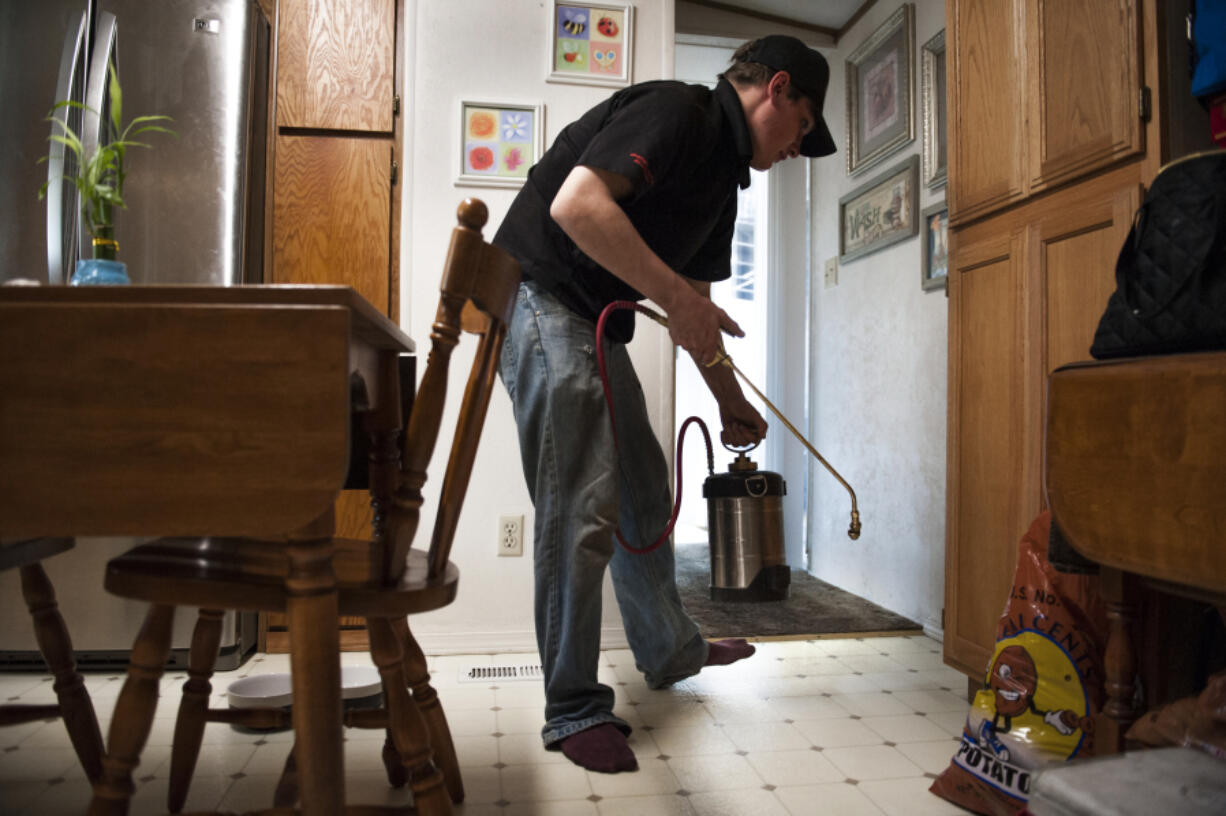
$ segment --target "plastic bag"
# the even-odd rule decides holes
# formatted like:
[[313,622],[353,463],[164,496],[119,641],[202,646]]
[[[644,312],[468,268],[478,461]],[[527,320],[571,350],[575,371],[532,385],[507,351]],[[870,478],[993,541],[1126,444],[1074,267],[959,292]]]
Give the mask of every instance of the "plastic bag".
[[1095,576],[1062,574],[1048,563],[1046,554],[1052,520],[1046,511],[1036,518],[1019,544],[1018,562],[1009,599],[997,627],[996,645],[981,688],[971,703],[960,743],[948,767],[930,787],[934,793],[972,811],[993,816],[1025,812],[1031,778],[1042,765],[1092,754],[1094,718],[1103,702],[1101,645],[1104,619]]
[[1128,730],[1126,738],[1150,747],[1181,746],[1195,748],[1221,759],[1226,759],[1226,671],[1211,676],[1206,687],[1199,695],[1183,698],[1155,709],[1136,721]]

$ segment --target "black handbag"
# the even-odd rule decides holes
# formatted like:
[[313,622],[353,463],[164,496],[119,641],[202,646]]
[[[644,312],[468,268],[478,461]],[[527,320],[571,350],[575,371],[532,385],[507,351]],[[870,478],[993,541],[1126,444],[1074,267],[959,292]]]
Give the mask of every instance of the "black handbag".
[[1089,353],[1096,359],[1218,349],[1226,349],[1226,150],[1198,153],[1168,164],[1155,177],[1116,262],[1116,284],[1099,324]]

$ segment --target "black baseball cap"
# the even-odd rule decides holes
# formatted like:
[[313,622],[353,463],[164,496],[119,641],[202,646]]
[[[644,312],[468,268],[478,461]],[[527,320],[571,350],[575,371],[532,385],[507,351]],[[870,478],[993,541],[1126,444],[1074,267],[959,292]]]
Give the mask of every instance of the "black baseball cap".
[[823,56],[794,37],[783,35],[769,35],[756,40],[743,57],[743,61],[759,63],[777,71],[787,71],[797,89],[812,99],[817,117],[814,127],[801,143],[800,154],[809,157],[820,157],[834,154],[837,148],[822,114],[823,105],[829,79],[829,70],[827,62]]

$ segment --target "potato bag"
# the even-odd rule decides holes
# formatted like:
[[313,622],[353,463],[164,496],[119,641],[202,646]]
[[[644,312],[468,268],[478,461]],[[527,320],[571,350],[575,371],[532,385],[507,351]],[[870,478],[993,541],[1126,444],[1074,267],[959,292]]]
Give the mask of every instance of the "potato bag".
[[1021,541],[1013,585],[997,630],[995,648],[981,687],[971,703],[961,740],[948,768],[930,786],[934,793],[972,811],[993,816],[1025,812],[1031,778],[1043,765],[1092,754],[1094,716],[1102,708],[1102,603],[1096,590],[1096,576],[1060,573],[1046,560],[1051,521],[1049,511],[1038,515]]

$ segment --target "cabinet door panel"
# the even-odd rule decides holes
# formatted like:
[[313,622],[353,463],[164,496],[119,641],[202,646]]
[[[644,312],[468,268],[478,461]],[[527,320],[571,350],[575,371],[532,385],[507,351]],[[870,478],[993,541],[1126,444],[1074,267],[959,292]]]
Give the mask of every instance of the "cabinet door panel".
[[1091,359],[1089,348],[1109,296],[1115,288],[1114,265],[1120,248],[1127,236],[1140,196],[1138,185],[1130,184],[1123,188],[1088,199],[1077,197],[1054,201],[1036,227],[1036,257],[1044,284],[1045,324],[1043,328],[1046,356],[1041,375],[1045,379],[1050,372],[1067,363]]
[[389,307],[390,150],[387,140],[316,136],[280,135],[277,139],[276,167],[274,185],[274,259],[272,283],[347,284],[382,311]]
[[1135,0],[1086,0],[1072,4],[1063,0],[1032,0],[1029,22],[1029,64],[1036,68],[1031,73],[1030,103],[1031,107],[1030,187],[1034,191],[1084,175],[1144,150],[1144,133],[1138,111],[1140,84],[1139,14]]
[[949,180],[948,194],[951,226],[1018,200],[1025,194],[1024,183],[1025,111],[1023,103],[1024,71],[1020,1],[985,3],[968,0],[951,0],[947,7],[947,38],[949,126]]
[[976,244],[960,243],[956,246],[956,264],[951,270],[951,412],[946,569],[945,661],[975,677],[986,670],[995,638],[995,628],[1008,595],[1016,560],[1016,541],[1026,529],[1020,516],[1018,484],[1023,478],[1023,431],[1025,415],[1024,368],[1022,333],[1024,321],[1022,236],[1005,232]]
[[278,42],[277,125],[283,127],[377,131],[389,133],[393,130],[395,0],[281,0]]

